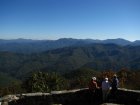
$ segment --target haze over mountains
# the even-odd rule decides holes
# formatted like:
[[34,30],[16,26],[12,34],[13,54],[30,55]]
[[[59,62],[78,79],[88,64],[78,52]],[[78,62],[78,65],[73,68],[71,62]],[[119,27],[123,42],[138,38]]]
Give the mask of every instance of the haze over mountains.
[[116,39],[99,40],[87,39],[80,39],[64,38],[60,38],[62,39],[54,40],[40,40],[24,39],[18,39],[8,40],[0,39],[0,51],[7,51],[19,53],[38,53],[49,50],[60,48],[72,46],[78,46],[90,44],[115,44],[123,46],[128,46],[126,45],[135,46],[139,46],[140,44],[140,40],[137,40],[133,42],[123,39],[120,38]]
[[15,78],[21,78],[31,72],[36,71],[47,71],[51,72],[53,71],[61,73],[69,72],[80,68],[88,68],[99,71],[108,70],[112,69],[116,71],[124,67],[129,69],[132,70],[140,70],[140,41],[136,41],[132,42],[122,39],[110,39],[106,40],[78,39],[72,39],[62,38],[64,39],[54,40],[29,40],[25,39],[7,40],[0,40],[0,73],[5,73]]

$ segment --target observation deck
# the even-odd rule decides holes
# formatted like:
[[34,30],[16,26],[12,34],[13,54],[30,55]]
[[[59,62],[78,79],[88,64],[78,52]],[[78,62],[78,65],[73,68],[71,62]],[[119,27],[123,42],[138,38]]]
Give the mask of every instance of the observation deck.
[[11,95],[7,95],[1,98],[0,103],[0,105],[140,105],[140,91],[124,89],[121,88],[119,89],[118,90],[117,94],[114,100],[111,96],[108,101],[106,103],[102,102],[102,96],[100,91],[99,90],[99,94],[93,95],[90,94],[88,89],[86,88],[82,88],[84,89],[65,90],[61,91],[53,91],[49,93],[44,93],[40,92],[36,93],[30,93]]

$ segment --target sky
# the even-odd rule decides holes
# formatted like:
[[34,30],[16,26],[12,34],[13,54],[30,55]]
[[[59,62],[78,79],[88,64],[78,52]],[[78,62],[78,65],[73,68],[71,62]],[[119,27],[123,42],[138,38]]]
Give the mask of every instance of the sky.
[[51,39],[53,40],[61,38],[66,38],[87,39],[102,39],[100,40],[108,39],[123,38],[132,41],[136,40],[140,40],[140,0],[0,0],[0,39],[15,39],[19,38],[32,39]]

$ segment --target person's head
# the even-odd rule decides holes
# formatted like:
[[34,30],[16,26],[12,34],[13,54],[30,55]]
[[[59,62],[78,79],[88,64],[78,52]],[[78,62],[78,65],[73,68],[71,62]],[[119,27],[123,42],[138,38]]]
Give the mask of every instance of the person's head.
[[117,75],[115,74],[112,76],[115,78],[117,78]]
[[92,77],[92,80],[95,81],[96,81],[96,77]]
[[108,81],[108,78],[106,76],[105,81]]

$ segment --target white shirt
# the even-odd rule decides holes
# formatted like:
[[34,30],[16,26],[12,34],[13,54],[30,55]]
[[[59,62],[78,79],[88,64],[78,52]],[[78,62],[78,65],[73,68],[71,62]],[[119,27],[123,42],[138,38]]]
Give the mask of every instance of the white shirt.
[[110,85],[108,81],[103,81],[102,84],[102,90],[109,90],[110,89]]

